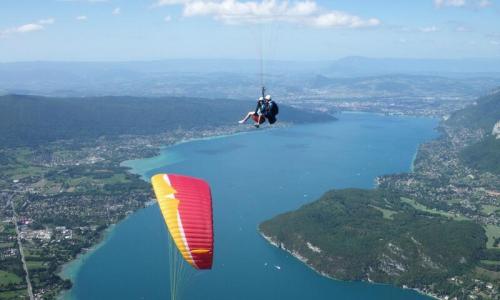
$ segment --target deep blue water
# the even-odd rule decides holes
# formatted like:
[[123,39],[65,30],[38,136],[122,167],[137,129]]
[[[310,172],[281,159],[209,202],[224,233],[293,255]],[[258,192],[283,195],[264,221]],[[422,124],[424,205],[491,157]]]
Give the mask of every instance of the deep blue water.
[[[376,175],[408,171],[419,144],[435,137],[436,120],[426,118],[390,117],[371,114],[341,114],[338,122],[300,126],[268,131],[260,131],[217,139],[188,142],[165,149],[159,157],[126,163],[147,178],[159,172],[179,173],[204,178],[211,183],[214,202],[215,258],[213,271],[196,273],[186,284],[180,299],[357,299],[428,299],[414,292],[384,285],[377,285],[359,282],[341,282],[322,277],[288,254],[270,245],[258,235],[257,228],[259,223],[280,213],[295,209],[317,198],[328,189],[351,187],[372,188]],[[170,299],[169,292],[168,242],[165,226],[157,206],[153,205],[136,213],[117,226],[104,245],[86,259],[79,270],[71,296],[78,299]]]

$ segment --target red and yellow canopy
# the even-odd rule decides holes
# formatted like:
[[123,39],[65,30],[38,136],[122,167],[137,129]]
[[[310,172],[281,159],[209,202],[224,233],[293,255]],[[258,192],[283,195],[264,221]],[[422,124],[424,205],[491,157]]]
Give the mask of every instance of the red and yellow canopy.
[[151,181],[156,195],[159,206],[168,229],[177,247],[184,258],[187,262],[197,269],[211,269],[213,258],[213,228],[211,192],[208,183],[200,179],[186,176],[170,174],[159,174],[152,177]]

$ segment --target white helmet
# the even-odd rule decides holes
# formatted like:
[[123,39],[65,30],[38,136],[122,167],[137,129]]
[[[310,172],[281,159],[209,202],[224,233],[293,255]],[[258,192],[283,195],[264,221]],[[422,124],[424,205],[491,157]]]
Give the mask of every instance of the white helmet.
[[264,100],[264,99],[265,98],[261,97],[257,100],[261,101]]
[[271,95],[269,95],[269,94],[265,96],[266,101],[267,100],[271,100],[271,98],[272,100]]

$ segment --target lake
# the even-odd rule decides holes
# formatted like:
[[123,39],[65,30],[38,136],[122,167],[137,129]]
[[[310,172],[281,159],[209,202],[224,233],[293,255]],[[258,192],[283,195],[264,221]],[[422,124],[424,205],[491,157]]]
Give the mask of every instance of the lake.
[[[337,122],[296,126],[271,130],[256,130],[249,133],[220,138],[187,142],[163,149],[160,157],[124,162],[147,180],[156,173],[178,173],[206,179],[212,186],[214,216],[215,248],[214,266],[212,271],[192,272],[189,280],[185,281],[180,299],[357,299],[429,299],[415,292],[386,285],[331,280],[317,274],[295,258],[267,243],[257,232],[257,224],[278,214],[295,209],[306,203],[316,199],[329,189],[350,187],[373,188],[375,176],[385,174],[409,171],[418,145],[437,136],[437,119],[388,116],[363,113],[342,113]],[[157,205],[152,205],[135,213],[115,227],[108,235],[104,243],[89,255],[85,256],[73,269],[74,287],[67,296],[74,299],[170,299],[169,290],[168,238],[166,229]]]

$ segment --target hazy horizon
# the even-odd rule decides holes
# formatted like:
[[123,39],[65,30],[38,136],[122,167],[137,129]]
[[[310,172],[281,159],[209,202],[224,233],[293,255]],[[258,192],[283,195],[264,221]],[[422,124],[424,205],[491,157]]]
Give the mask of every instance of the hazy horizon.
[[[139,59],[132,59],[128,60],[124,59],[112,60],[114,59],[92,60],[75,60],[53,59],[27,60],[5,61],[0,60],[0,64],[33,63],[137,63],[160,62],[205,61],[210,61],[214,62],[219,61],[238,61],[259,62],[259,58],[235,58],[213,57],[188,57],[170,58],[167,57],[163,58]],[[273,59],[267,59],[266,62],[285,62],[308,63],[315,63],[334,62],[353,59],[362,59],[378,61],[384,60],[413,61],[453,61],[457,62],[462,61],[478,61],[482,62],[487,61],[500,61],[500,55],[497,57],[469,57],[447,58],[417,57],[388,57],[354,56],[344,56],[336,58],[324,59],[281,59],[277,58]]]
[[328,61],[353,56],[380,58],[394,57],[401,58],[433,59],[474,57],[479,58],[500,58],[500,11],[496,0],[460,0],[391,1],[387,0],[365,1],[287,0],[200,0],[146,0],[136,1],[112,0],[24,0],[20,1],[2,0],[0,15],[0,56],[4,62],[30,61],[144,61],[174,59],[259,59],[262,54],[266,59],[290,61]]

